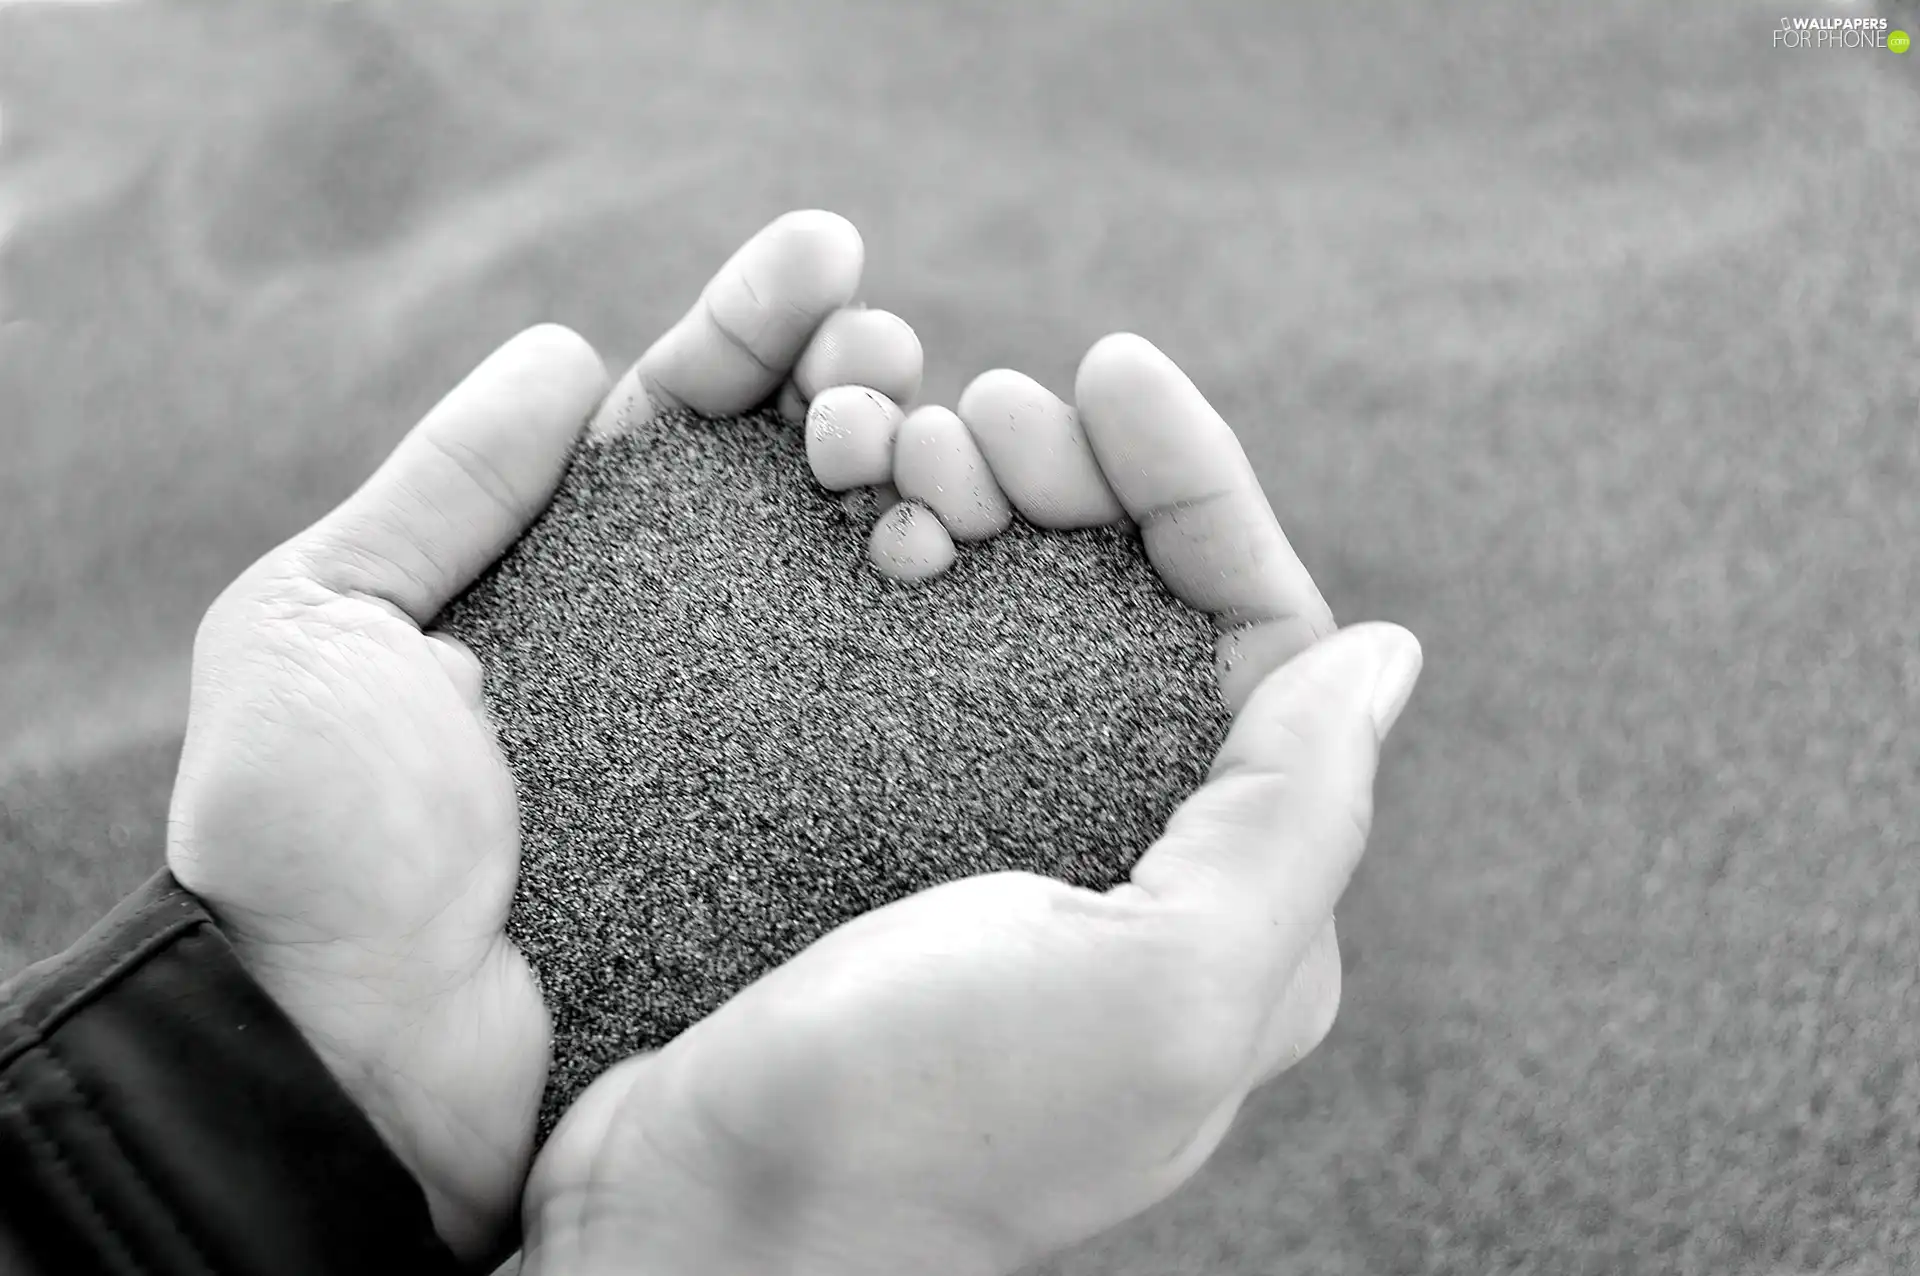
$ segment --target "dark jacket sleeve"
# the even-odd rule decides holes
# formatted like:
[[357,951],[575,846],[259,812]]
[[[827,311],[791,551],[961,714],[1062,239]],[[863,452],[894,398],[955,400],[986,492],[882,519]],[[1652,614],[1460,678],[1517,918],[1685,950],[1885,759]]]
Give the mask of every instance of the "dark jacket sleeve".
[[401,1272],[427,1276],[459,1270],[432,1227],[422,1191],[288,1019],[247,974],[203,905],[163,871],[62,955],[30,968],[0,989],[0,1260],[8,1273],[231,1276]]

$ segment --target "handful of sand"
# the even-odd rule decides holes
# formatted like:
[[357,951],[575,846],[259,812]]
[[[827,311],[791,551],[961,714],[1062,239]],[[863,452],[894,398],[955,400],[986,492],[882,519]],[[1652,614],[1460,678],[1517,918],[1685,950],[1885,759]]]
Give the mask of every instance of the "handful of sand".
[[1120,883],[1181,800],[1200,784],[1229,724],[1213,671],[1210,623],[1164,591],[1131,531],[1043,532],[1023,524],[965,553],[946,577],[909,587],[883,579],[865,561],[866,530],[810,478],[801,432],[770,413],[716,421],[674,414],[579,450],[548,512],[439,622],[474,649],[486,671],[486,699],[519,790],[524,858],[508,932],[536,969],[555,1027],[541,1138],[587,1082],[632,1052],[661,1046],[765,972],[852,917],[931,886],[984,871],[1027,870],[1095,889]]

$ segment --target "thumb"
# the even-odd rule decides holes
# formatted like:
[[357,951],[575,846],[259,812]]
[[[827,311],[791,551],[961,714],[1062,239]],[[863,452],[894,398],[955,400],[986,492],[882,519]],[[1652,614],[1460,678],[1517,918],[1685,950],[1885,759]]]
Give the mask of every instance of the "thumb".
[[1253,692],[1216,758],[1208,782],[1177,809],[1159,840],[1141,857],[1130,884],[1193,925],[1236,937],[1229,951],[1250,964],[1243,973],[1270,991],[1288,978],[1328,919],[1359,861],[1371,826],[1373,785],[1379,748],[1410,695],[1421,668],[1421,648],[1413,635],[1396,625],[1370,624],[1350,627],[1314,645],[1272,674]]
[[605,370],[589,344],[567,329],[551,324],[533,327],[507,342],[434,407],[360,489],[292,543],[296,560],[315,581],[334,592],[364,594],[387,601],[424,627],[510,545],[545,507],[606,384]]

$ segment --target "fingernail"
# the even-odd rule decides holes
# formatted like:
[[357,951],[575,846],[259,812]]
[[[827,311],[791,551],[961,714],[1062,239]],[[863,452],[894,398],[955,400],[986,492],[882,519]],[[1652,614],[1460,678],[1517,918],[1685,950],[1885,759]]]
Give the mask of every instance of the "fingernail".
[[1369,713],[1375,727],[1376,737],[1383,741],[1394,726],[1406,705],[1416,684],[1423,665],[1423,654],[1419,643],[1410,632],[1391,626],[1379,638],[1378,671],[1369,704]]

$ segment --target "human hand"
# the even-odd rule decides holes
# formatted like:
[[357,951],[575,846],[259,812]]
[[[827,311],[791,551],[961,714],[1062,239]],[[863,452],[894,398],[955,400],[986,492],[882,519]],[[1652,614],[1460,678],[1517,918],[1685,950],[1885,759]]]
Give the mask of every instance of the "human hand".
[[[548,1063],[549,1022],[529,967],[502,932],[519,868],[519,826],[513,784],[481,706],[481,670],[470,651],[431,631],[433,618],[513,542],[547,502],[590,415],[599,430],[675,405],[718,416],[742,411],[781,393],[805,402],[809,376],[854,376],[907,400],[918,388],[921,352],[909,328],[877,312],[843,311],[858,290],[864,251],[854,228],[829,213],[799,213],[774,221],[727,262],[686,316],[636,363],[610,396],[602,363],[581,338],[559,327],[536,327],[508,342],[427,415],[367,483],[327,517],[262,558],[216,601],[197,634],[188,733],[172,802],[168,858],[173,874],[211,907],[251,972],[283,1008],[421,1183],[439,1233],[464,1258],[486,1254],[515,1216]],[[849,314],[854,332],[821,351],[821,337]]]
[[[527,1273],[677,1272],[1006,1273],[1119,1222],[1170,1194],[1212,1154],[1249,1091],[1304,1057],[1328,1032],[1338,1005],[1341,971],[1331,913],[1366,843],[1377,751],[1417,678],[1420,648],[1404,630],[1375,624],[1341,632],[1286,541],[1232,432],[1170,360],[1136,337],[1111,337],[1090,351],[1077,381],[1080,436],[1170,589],[1217,619],[1223,692],[1237,719],[1205,786],[1182,805],[1124,885],[1102,894],[1019,872],[972,877],[916,895],[841,926],[659,1051],[625,1062],[598,1079],[562,1121],[529,1177],[524,1216]],[[1006,409],[1059,421],[1065,408],[1026,379],[994,372],[962,397],[962,419]],[[1050,497],[1043,482],[1000,473],[1001,485],[1021,508]],[[1078,507],[1098,512],[1098,493],[1079,492]]]

